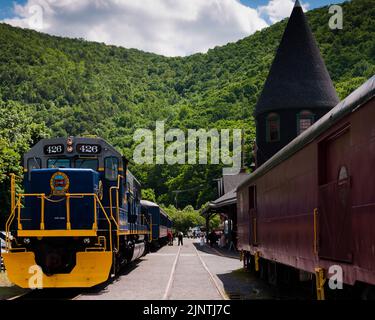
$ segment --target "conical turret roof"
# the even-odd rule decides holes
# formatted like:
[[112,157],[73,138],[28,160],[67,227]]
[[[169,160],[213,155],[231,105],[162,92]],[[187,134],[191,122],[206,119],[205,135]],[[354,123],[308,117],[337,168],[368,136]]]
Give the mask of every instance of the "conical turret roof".
[[255,114],[283,109],[299,108],[297,109],[332,108],[339,102],[337,95],[326,67],[299,1],[297,0],[294,7],[272,65],[261,95],[256,106]]

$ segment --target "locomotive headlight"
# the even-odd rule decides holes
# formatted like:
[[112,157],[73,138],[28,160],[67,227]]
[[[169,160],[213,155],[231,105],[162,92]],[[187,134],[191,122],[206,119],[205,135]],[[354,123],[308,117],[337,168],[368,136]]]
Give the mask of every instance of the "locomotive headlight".
[[73,144],[73,140],[70,136],[67,140],[67,144],[68,146],[72,146]]
[[72,146],[68,146],[67,148],[67,152],[71,153],[72,151],[73,153],[73,147]]
[[84,238],[83,241],[84,244],[90,244],[90,238]]
[[30,244],[30,238],[24,238],[23,240],[24,244]]

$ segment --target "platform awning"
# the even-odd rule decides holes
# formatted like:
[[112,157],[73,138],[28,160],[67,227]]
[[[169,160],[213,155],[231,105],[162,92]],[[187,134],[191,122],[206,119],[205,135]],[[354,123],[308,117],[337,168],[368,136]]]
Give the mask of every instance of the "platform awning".
[[209,203],[202,211],[202,215],[205,216],[209,215],[212,213],[223,212],[227,211],[229,206],[236,205],[237,201],[237,198],[236,189],[233,189],[225,194],[219,198]]

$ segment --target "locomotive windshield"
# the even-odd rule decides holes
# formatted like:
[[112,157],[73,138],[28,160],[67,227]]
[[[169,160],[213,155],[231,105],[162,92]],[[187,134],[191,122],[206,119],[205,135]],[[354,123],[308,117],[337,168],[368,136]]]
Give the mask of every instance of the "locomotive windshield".
[[80,168],[91,169],[97,171],[98,169],[98,159],[76,159],[75,162],[75,168]]
[[[98,163],[99,163],[98,159],[94,158],[95,159],[89,159],[79,158],[74,160],[74,166],[72,166],[72,162],[71,159],[67,158],[52,158],[47,160],[47,168],[73,168],[91,169],[97,171],[99,166]],[[29,167],[28,165],[29,170],[42,168],[41,167],[40,162],[35,159],[29,159]]]
[[55,158],[51,159],[48,159],[47,166],[49,168],[70,168],[71,166],[71,160],[66,158]]

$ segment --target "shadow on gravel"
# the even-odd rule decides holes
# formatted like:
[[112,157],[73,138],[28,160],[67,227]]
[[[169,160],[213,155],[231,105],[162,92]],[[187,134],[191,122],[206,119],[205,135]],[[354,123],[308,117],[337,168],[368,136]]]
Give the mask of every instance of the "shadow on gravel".
[[[277,286],[269,284],[266,280],[259,278],[259,275],[243,268],[240,268],[231,272],[220,274],[216,274],[217,278],[221,281],[224,289],[228,296],[232,300],[257,300],[261,299],[292,300],[308,300],[313,299],[311,284],[305,283],[293,288],[289,285]],[[212,248],[206,244],[202,246],[198,243],[194,243],[194,245],[197,249],[200,252],[228,258],[239,259],[239,254],[233,251],[229,252],[225,249],[218,248],[217,246]]]

